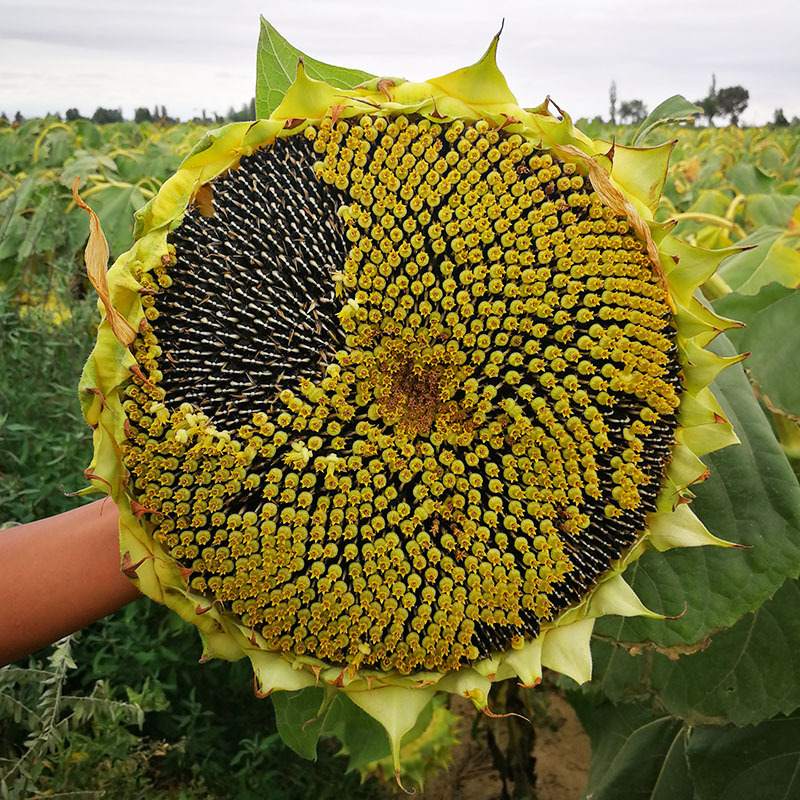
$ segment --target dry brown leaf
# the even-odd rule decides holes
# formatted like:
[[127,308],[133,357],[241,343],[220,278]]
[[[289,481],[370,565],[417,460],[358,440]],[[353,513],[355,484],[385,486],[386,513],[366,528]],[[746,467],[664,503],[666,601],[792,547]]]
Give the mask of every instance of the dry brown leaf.
[[206,183],[199,188],[195,197],[195,205],[199,213],[204,217],[211,217],[215,215],[213,204],[213,193],[211,184]]
[[136,338],[136,332],[121,313],[113,307],[107,281],[106,272],[109,256],[109,247],[97,216],[80,197],[78,192],[79,178],[76,178],[73,185],[73,196],[75,203],[89,214],[90,220],[90,235],[85,251],[85,263],[89,280],[104,305],[109,323],[115,336],[125,347],[129,347]]

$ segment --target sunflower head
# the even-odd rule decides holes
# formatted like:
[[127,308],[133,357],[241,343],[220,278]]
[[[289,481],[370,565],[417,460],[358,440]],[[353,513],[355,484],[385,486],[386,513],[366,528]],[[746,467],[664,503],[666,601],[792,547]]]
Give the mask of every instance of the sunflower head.
[[534,110],[521,109],[495,64],[496,37],[478,64],[423,83],[381,79],[346,92],[307,76],[301,61],[295,81],[269,119],[226,126],[207,135],[137,219],[135,244],[105,275],[103,251],[90,256],[90,273],[101,298],[103,320],[81,384],[85,417],[95,430],[95,457],[86,476],[119,504],[123,566],[144,592],[200,627],[206,657],[251,658],[258,694],[324,683],[340,690],[384,724],[395,749],[436,691],[462,693],[484,710],[492,681],[514,676],[533,686],[546,665],[581,681],[590,678],[589,638],[597,615],[648,614],[620,574],[644,549],[717,543],[686,506],[690,485],[706,473],[699,456],[736,440],[707,386],[726,362],[702,349],[725,324],[692,296],[718,260],[669,239],[668,227],[653,223],[671,145],[639,151],[590,140],[546,103]]

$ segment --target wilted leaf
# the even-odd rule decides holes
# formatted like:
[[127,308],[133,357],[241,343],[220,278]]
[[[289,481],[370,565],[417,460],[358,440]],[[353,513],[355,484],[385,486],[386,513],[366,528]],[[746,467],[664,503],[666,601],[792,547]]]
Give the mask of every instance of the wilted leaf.
[[92,202],[102,220],[104,230],[108,238],[111,252],[115,258],[131,246],[133,239],[133,231],[134,213],[140,209],[145,203],[145,198],[138,186],[114,185],[110,184],[92,196]]
[[78,181],[76,178],[73,188],[73,196],[76,204],[89,214],[89,221],[90,233],[85,252],[85,259],[87,274],[91,283],[104,305],[109,322],[116,337],[126,346],[130,345],[136,337],[136,333],[122,314],[112,305],[107,281],[106,271],[109,254],[109,248],[98,218],[94,211],[81,199],[78,193]]

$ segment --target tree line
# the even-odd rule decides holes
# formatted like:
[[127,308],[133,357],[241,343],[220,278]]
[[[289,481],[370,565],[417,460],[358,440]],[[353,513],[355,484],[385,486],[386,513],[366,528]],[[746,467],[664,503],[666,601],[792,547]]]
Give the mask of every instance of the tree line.
[[[45,116],[68,121],[73,121],[85,119],[97,124],[117,123],[126,121],[122,108],[106,108],[99,105],[91,115],[83,115],[78,108],[68,108],[62,118],[61,112],[49,113]],[[253,97],[248,103],[244,103],[238,111],[231,106],[224,116],[214,112],[210,116],[204,108],[200,116],[196,116],[190,120],[199,124],[218,124],[255,119],[255,100]],[[145,107],[136,107],[131,121],[138,123],[149,122],[170,125],[176,124],[181,121],[176,117],[171,116],[164,105],[155,105],[152,109]],[[21,124],[26,121],[26,117],[19,111],[10,118],[4,111],[0,113],[0,121],[11,122]]]
[[[712,74],[712,81],[706,96],[696,101],[709,125],[713,127],[715,119],[727,117],[731,125],[738,125],[741,115],[747,107],[749,100],[749,91],[740,85],[716,89],[716,76]],[[610,108],[609,123],[639,125],[647,116],[650,110],[640,98],[617,102],[617,83],[612,81],[609,92]],[[85,116],[76,108],[68,108],[63,117],[59,112],[45,116],[71,121],[86,119],[96,124],[118,123],[126,121],[121,107],[112,109],[99,106],[91,116]],[[251,98],[250,103],[244,103],[238,111],[230,106],[225,116],[214,112],[209,116],[204,108],[200,116],[196,116],[190,121],[200,124],[218,124],[255,119],[255,99]],[[136,107],[132,120],[137,123],[149,122],[172,125],[181,121],[170,115],[164,105],[155,105],[152,109],[145,107]],[[776,127],[800,125],[800,119],[796,115],[790,122],[786,117],[782,108],[776,108],[770,124]],[[22,124],[27,119],[18,110],[13,117],[8,117],[5,112],[0,112],[0,122]]]
[[[727,117],[731,125],[737,126],[741,117],[749,102],[749,91],[740,85],[716,89],[716,76],[712,74],[712,82],[705,97],[694,102],[702,111],[702,115],[707,121],[709,126],[714,126],[714,119]],[[609,90],[610,110],[610,124],[640,124],[648,115],[648,109],[642,100],[637,99],[622,101],[617,107],[617,90],[616,83],[612,82]],[[790,122],[786,117],[782,108],[776,108],[771,124],[776,127],[792,125],[800,125],[800,119],[795,116]]]

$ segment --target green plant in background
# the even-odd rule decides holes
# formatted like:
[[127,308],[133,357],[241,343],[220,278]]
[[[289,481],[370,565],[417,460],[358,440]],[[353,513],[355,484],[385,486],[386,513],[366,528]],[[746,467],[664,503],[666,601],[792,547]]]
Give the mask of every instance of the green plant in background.
[[[57,642],[44,668],[7,667],[0,672],[0,708],[2,712],[3,745],[0,749],[0,793],[5,798],[26,798],[37,792],[52,793],[68,790],[90,789],[99,797],[107,786],[113,784],[118,796],[133,796],[129,791],[136,782],[135,771],[148,754],[139,751],[139,739],[128,727],[142,725],[145,709],[158,708],[146,685],[140,695],[125,702],[109,698],[106,684],[99,680],[89,694],[75,695],[67,692],[68,674],[77,667],[71,655],[72,636]],[[98,772],[86,770],[93,757],[108,763],[107,774],[98,779]],[[96,735],[102,729],[102,738]]]
[[[679,219],[673,234],[680,240],[718,249],[754,243],[755,249],[731,255],[704,291],[718,313],[750,322],[749,328],[727,333],[738,351],[752,351],[745,370],[735,366],[718,377],[713,390],[743,443],[702,459],[710,465],[711,479],[695,487],[692,508],[717,537],[753,546],[750,550],[646,553],[627,575],[648,607],[683,616],[671,621],[605,619],[596,626],[592,646],[596,678],[582,689],[561,681],[593,742],[593,759],[587,794],[594,796],[747,797],[756,785],[761,795],[792,796],[797,732],[794,654],[797,650],[798,486],[789,461],[797,450],[796,352],[792,310],[800,277],[796,210],[800,197],[797,130],[709,130],[652,126],[691,113],[674,103],[664,116],[652,115],[637,132],[624,128],[592,130],[592,137],[647,143],[658,133],[678,140],[656,220]],[[243,788],[256,772],[326,776],[334,774],[328,745],[318,747],[321,761],[313,770],[283,765],[287,758],[264,721],[265,707],[247,694],[247,671],[241,663],[195,665],[193,640],[157,608],[139,602],[87,633],[76,646],[75,694],[91,691],[95,680],[114,671],[125,685],[142,693],[147,674],[153,676],[150,691],[163,693],[171,707],[147,712],[139,752],[162,786],[188,785],[187,797],[224,796],[225,778],[233,773]],[[30,371],[31,339],[49,344],[35,363],[42,376],[31,380],[32,392],[61,364],[76,333],[92,334],[72,277],[79,243],[58,268],[48,273],[50,250],[10,270],[10,277],[43,284],[34,296],[45,299],[48,282],[56,288],[56,298],[73,313],[71,323],[53,326],[50,312],[33,310],[28,297],[5,293],[8,326],[0,329],[18,353],[7,373],[11,383]],[[368,750],[373,730],[353,706],[339,700],[324,719],[313,720],[319,706],[318,689],[276,696],[277,725],[291,746],[309,756],[316,750],[316,736],[334,734],[344,740],[353,766],[389,753]],[[73,414],[36,421],[34,402],[19,439],[2,442],[6,453],[20,454],[18,464],[3,458],[4,486],[39,488],[39,467],[31,467],[33,452],[23,448],[32,431],[51,424],[61,437],[71,430],[86,454],[87,441]],[[6,518],[22,520],[43,514],[41,502],[65,502],[12,490],[0,507],[14,509]],[[73,489],[86,455],[56,463],[45,483]],[[58,774],[67,776],[68,746],[50,755]],[[2,400],[6,424],[17,425],[15,397]],[[13,210],[29,226],[37,207],[32,201]],[[24,169],[37,137],[28,137],[28,159],[20,154],[15,170]],[[726,357],[735,353],[721,335],[714,345]],[[110,232],[112,252],[122,252],[128,244],[117,244],[121,232]],[[227,715],[218,687],[226,685],[226,698],[237,712]],[[91,764],[102,765],[104,756],[87,745]],[[16,134],[0,130],[0,149]],[[70,201],[63,186],[57,195],[66,210]],[[9,231],[8,217],[0,214],[0,230]],[[411,732],[411,749],[424,726]],[[516,710],[514,706],[493,705],[495,711]],[[57,127],[43,139],[62,135]],[[20,699],[21,688],[5,692]],[[161,755],[157,743],[170,742]]]

